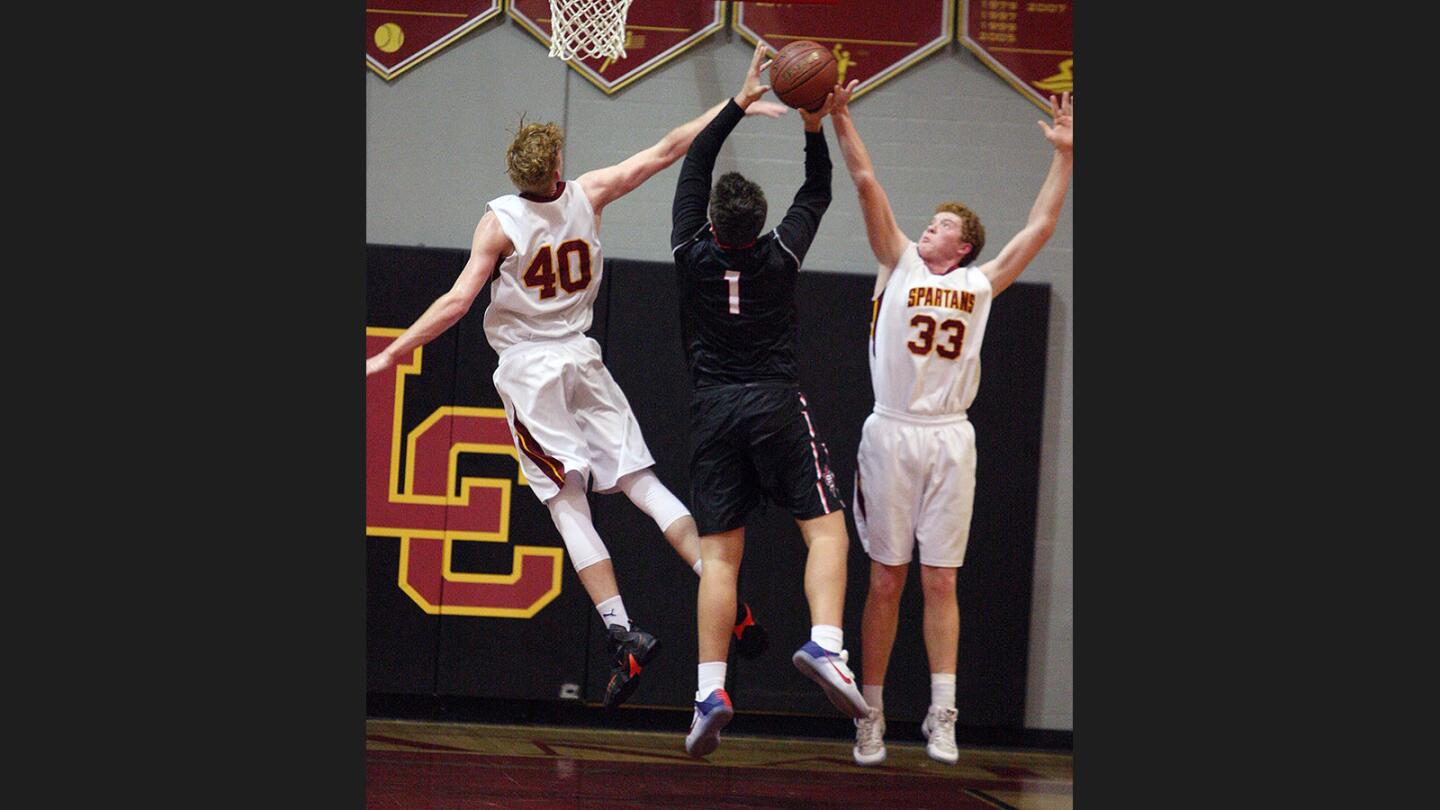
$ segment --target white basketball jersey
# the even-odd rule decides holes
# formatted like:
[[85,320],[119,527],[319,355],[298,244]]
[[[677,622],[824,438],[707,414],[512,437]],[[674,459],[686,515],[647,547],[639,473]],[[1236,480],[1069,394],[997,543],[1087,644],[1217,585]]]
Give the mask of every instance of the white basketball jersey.
[[581,335],[591,326],[594,301],[598,293],[602,274],[602,256],[596,218],[586,194],[577,182],[564,181],[558,197],[544,202],[534,195],[506,195],[487,202],[486,209],[493,212],[516,250],[501,262],[491,286],[491,301],[484,314],[484,329],[490,345],[499,353],[516,344],[533,339],[553,339]]
[[980,349],[993,295],[988,278],[973,266],[956,268],[943,275],[933,274],[919,257],[917,245],[912,241],[902,255],[873,307],[869,362],[876,407],[923,416],[963,415],[974,400],[980,382]]

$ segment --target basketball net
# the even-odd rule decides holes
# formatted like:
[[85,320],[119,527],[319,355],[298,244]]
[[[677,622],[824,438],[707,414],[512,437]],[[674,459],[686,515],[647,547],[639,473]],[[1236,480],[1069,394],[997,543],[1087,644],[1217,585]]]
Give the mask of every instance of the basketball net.
[[626,55],[624,47],[626,13],[633,0],[549,0],[551,12],[551,39],[549,56],[567,60],[588,57],[608,59],[623,59]]

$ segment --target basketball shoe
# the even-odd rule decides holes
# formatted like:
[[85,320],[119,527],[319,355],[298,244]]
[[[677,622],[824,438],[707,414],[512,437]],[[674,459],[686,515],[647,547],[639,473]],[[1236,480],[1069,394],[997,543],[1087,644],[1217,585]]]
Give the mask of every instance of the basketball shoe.
[[826,650],[813,641],[808,641],[792,655],[792,661],[800,671],[820,685],[834,706],[843,713],[855,719],[866,718],[869,707],[855,684],[854,676],[847,666],[848,652],[842,649],[838,654]]
[[883,712],[872,707],[865,718],[855,719],[856,731],[856,744],[853,750],[854,761],[861,765],[873,765],[883,762],[887,756],[883,738],[886,727]]
[[636,677],[659,650],[660,642],[651,635],[634,626],[627,630],[619,625],[609,625],[607,632],[609,646],[613,656],[613,664],[604,699],[604,707],[608,709],[618,706],[630,696],[638,684]]
[[955,708],[941,708],[931,705],[921,727],[921,732],[928,740],[926,751],[930,758],[953,765],[958,759],[958,751],[955,739],[955,728],[958,712]]
[[748,602],[740,601],[737,605],[737,611],[734,629],[736,653],[746,659],[754,659],[766,651],[769,646],[768,634],[763,626],[757,623]]
[[723,688],[713,689],[703,701],[695,701],[691,727],[685,741],[686,752],[693,756],[702,757],[712,752],[719,746],[721,730],[731,721],[734,712],[729,696]]

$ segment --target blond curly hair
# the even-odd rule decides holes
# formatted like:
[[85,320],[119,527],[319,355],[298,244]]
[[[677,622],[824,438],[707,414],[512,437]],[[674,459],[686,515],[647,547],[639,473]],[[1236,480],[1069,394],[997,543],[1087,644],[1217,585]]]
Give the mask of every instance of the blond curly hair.
[[977,215],[968,207],[960,203],[951,201],[942,203],[937,206],[935,213],[946,212],[954,214],[960,218],[962,223],[961,240],[972,245],[972,250],[964,257],[959,266],[966,266],[975,260],[981,252],[985,243],[985,231]]
[[507,174],[514,185],[522,191],[534,193],[546,193],[552,191],[559,154],[564,142],[564,135],[554,122],[524,124],[522,115],[520,127],[506,153]]

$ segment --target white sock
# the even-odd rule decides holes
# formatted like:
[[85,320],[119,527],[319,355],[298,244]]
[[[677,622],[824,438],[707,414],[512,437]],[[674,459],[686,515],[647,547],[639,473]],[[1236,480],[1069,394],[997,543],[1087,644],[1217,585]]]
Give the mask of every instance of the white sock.
[[697,562],[691,567],[698,576],[702,574],[703,563],[703,559],[697,559]]
[[956,673],[931,673],[931,705],[942,709],[955,708],[956,686]]
[[872,708],[883,712],[883,685],[862,684],[862,692],[866,703]]
[[843,649],[843,630],[839,627],[827,625],[813,625],[811,631],[811,640],[829,652],[837,653]]
[[617,595],[599,603],[595,606],[606,626],[617,624],[628,631],[631,627],[629,618],[621,597]]
[[728,664],[724,661],[717,662],[706,662],[698,664],[698,688],[696,696],[697,701],[704,700],[713,690],[724,688]]

